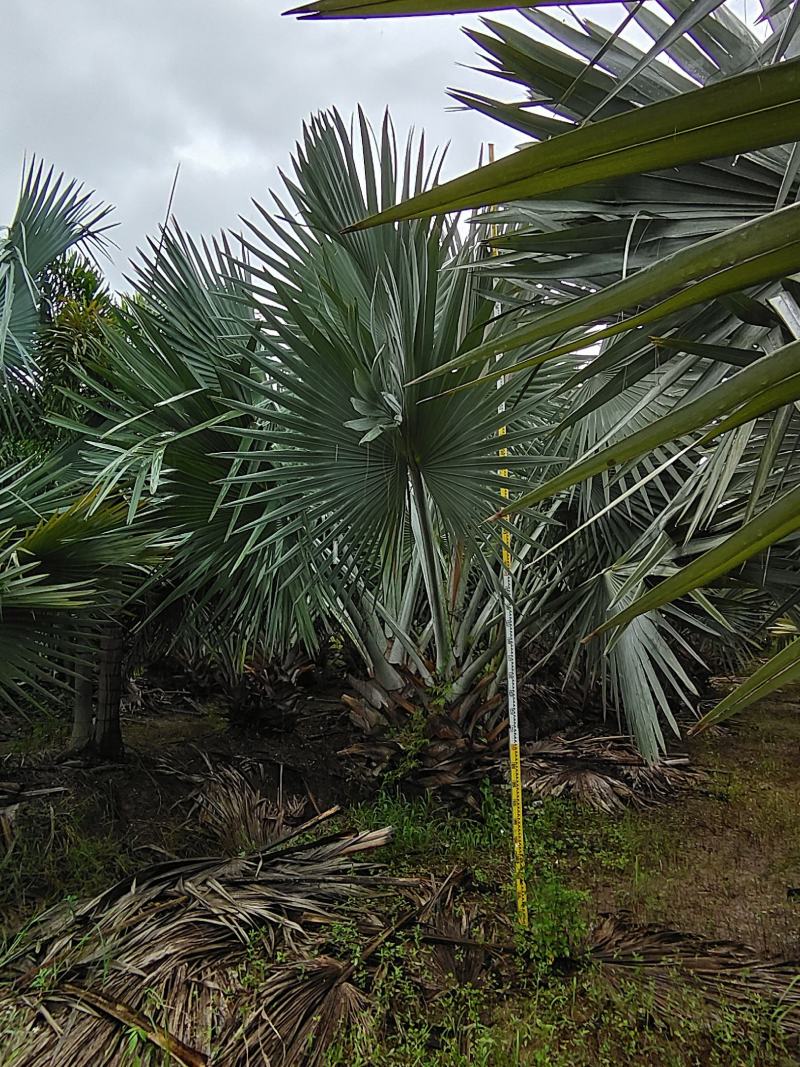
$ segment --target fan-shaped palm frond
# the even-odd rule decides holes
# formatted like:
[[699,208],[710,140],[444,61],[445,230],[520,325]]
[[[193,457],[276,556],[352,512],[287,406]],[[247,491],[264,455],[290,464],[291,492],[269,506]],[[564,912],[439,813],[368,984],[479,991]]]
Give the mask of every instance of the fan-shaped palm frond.
[[34,159],[25,169],[20,196],[14,220],[0,239],[0,383],[3,401],[0,410],[7,429],[23,418],[31,419],[30,405],[37,389],[36,336],[41,324],[39,281],[49,265],[75,245],[103,247],[110,208],[96,202],[93,193],[87,192],[74,180],[68,182],[51,168],[46,171],[42,162]]
[[[508,420],[507,444],[522,440],[521,426],[552,418],[545,399],[573,370],[572,361],[554,362],[523,398],[516,383],[475,405],[474,396],[434,399],[434,388],[407,389],[408,380],[450,358],[460,345],[482,338],[494,304],[462,268],[476,253],[453,226],[425,223],[345,238],[340,229],[372,204],[388,202],[434,179],[437,165],[410,143],[401,157],[387,118],[376,148],[363,115],[356,136],[335,113],[317,118],[307,127],[288,188],[294,205],[273,215],[263,209],[237,243],[198,248],[178,231],[166,234],[140,272],[140,300],[130,311],[129,329],[109,336],[111,385],[95,384],[105,428],[94,436],[93,461],[102,485],[100,495],[127,481],[132,508],[149,489],[177,544],[169,567],[177,589],[223,606],[254,640],[268,636],[268,645],[314,639],[314,619],[345,627],[374,669],[392,686],[404,661],[429,680],[436,674],[457,685],[456,653],[489,654],[459,630],[459,614],[479,583],[496,603],[497,561],[480,553],[487,540],[479,523],[499,493],[497,430]],[[528,459],[514,455],[508,462],[513,477],[526,485]],[[511,417],[500,415],[499,404],[520,397]]]
[[[381,197],[391,199],[428,172],[421,149],[414,158],[410,142],[400,169],[391,128],[385,122],[376,158],[362,117],[360,135],[365,181],[358,176],[351,139],[338,117],[321,117],[308,128],[291,187],[294,209],[291,221],[265,219],[273,234],[253,225],[245,240],[264,318],[274,334],[264,336],[262,391],[274,399],[270,427],[259,431],[265,444],[281,431],[262,495],[313,526],[321,559],[337,544],[344,567],[368,582],[397,582],[398,570],[417,558],[431,617],[437,671],[446,679],[453,675],[453,637],[444,588],[456,543],[468,564],[486,543],[479,520],[499,495],[497,432],[506,420],[498,405],[517,399],[506,439],[513,451],[508,466],[517,481],[531,463],[512,449],[536,417],[536,406],[572,368],[565,362],[540,379],[524,398],[515,384],[490,395],[435,397],[435,389],[409,386],[422,371],[447,361],[449,353],[480,340],[493,309],[492,297],[475,286],[465,266],[475,255],[474,240],[464,243],[457,229],[444,223],[419,223],[350,237],[339,234],[343,226]],[[328,175],[350,174],[348,185],[337,181],[338,194],[328,188]],[[471,370],[455,384],[474,378]]]
[[81,488],[74,469],[70,475],[69,461],[75,458],[73,449],[55,453],[35,467],[21,464],[0,476],[0,521],[4,527],[0,536],[0,697],[11,704],[39,700],[85,656],[101,621],[119,612],[131,592],[143,581],[146,569],[158,560],[157,531],[144,524],[132,531],[127,522],[127,506],[109,501],[97,508],[94,494]]

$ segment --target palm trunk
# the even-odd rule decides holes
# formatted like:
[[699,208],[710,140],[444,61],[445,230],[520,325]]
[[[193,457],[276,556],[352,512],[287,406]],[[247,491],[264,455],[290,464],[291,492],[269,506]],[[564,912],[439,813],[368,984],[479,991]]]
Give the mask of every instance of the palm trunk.
[[74,666],[75,670],[74,687],[73,718],[72,730],[69,747],[71,751],[78,752],[84,751],[90,747],[93,741],[94,730],[93,715],[93,684],[91,667],[82,657],[76,656]]
[[123,659],[122,628],[116,624],[110,624],[101,636],[97,711],[93,743],[93,747],[97,756],[105,759],[116,760],[122,758],[124,751],[120,723],[120,707],[122,684],[122,663]]

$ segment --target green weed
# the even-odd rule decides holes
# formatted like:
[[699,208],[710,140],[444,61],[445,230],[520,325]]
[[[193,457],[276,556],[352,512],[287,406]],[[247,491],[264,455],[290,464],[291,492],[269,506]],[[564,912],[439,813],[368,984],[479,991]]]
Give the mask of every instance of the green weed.
[[0,858],[0,914],[26,912],[33,906],[41,907],[60,899],[74,899],[94,894],[131,868],[133,858],[126,852],[124,843],[109,832],[96,832],[92,824],[97,823],[88,807],[70,800],[44,805],[22,806],[12,848]]

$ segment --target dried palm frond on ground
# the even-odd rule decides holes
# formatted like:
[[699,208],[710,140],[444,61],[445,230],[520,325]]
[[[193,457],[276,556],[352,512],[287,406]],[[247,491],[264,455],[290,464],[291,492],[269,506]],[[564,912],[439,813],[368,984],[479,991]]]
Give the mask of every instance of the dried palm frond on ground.
[[263,772],[257,784],[235,767],[212,768],[209,763],[209,773],[201,777],[201,784],[195,797],[193,812],[198,814],[201,825],[210,831],[225,851],[233,854],[266,846],[279,839],[300,822],[308,801],[306,797],[279,795],[274,803],[262,792]]
[[648,763],[638,752],[630,738],[623,736],[566,738],[555,736],[547,740],[525,744],[522,756],[522,784],[536,797],[568,796],[591,808],[609,813],[622,810],[627,806],[642,807],[669,800],[685,789],[697,784],[703,777],[702,773],[688,769],[688,757],[684,755],[665,756],[658,763]]
[[206,754],[198,751],[206,770],[199,773],[191,773],[162,756],[156,764],[159,772],[180,780],[193,788],[188,798],[187,823],[195,819],[227,855],[236,855],[265,847],[284,837],[300,824],[308,808],[319,810],[309,797],[284,792],[281,772],[276,786],[262,762],[241,756],[235,764],[213,764]]
[[353,968],[331,957],[319,957],[283,965],[271,971],[264,991],[243,997],[219,1041],[219,1049],[214,1062],[221,1067],[237,1067],[241,1064],[302,1064],[306,1067],[314,1067],[322,1061],[329,1046],[344,1025],[366,1022],[367,997],[348,980]]
[[[341,909],[361,900],[357,919],[367,933],[382,926],[373,903],[386,887],[401,884],[368,864],[352,862],[359,853],[383,846],[391,836],[389,829],[337,836],[306,844],[288,838],[247,857],[186,859],[155,864],[77,907],[65,903],[44,913],[10,945],[2,962],[5,982],[0,1011],[22,1013],[20,1045],[12,1062],[17,1066],[87,1067],[116,1062],[132,1028],[148,1043],[165,1048],[171,1044],[178,1062],[201,1063],[210,1052],[211,1035],[229,1027],[231,992],[244,987],[243,968],[256,938],[270,960],[281,950],[307,955],[321,932],[339,917]],[[130,1019],[148,1020],[146,1028]]]
[[651,983],[654,1010],[665,1021],[675,1014],[678,985],[695,989],[712,1015],[727,1007],[748,1007],[759,1001],[770,1007],[772,1016],[786,1035],[794,1039],[800,1038],[800,960],[765,960],[756,956],[748,947],[725,941],[711,941],[655,924],[632,924],[617,916],[604,916],[592,936],[589,955],[612,984],[629,978]]
[[[420,924],[445,896],[449,895],[460,876],[455,870],[439,886],[434,882],[421,889],[412,907],[380,930],[347,963],[324,954],[278,965],[267,972],[259,990],[243,997],[226,1030],[221,1034],[214,1063],[222,1067],[238,1067],[241,1063],[317,1066],[323,1061],[326,1050],[346,1026],[355,1024],[366,1030],[370,1025],[371,998],[353,983],[357,970],[365,971],[381,948],[407,927]],[[372,985],[381,969],[380,963],[371,976]]]
[[465,903],[456,911],[452,900],[438,902],[424,931],[424,940],[431,945],[431,968],[432,976],[441,988],[453,984],[459,987],[478,984],[490,968],[496,950],[486,937],[486,919],[480,915],[478,905],[474,902]]
[[0,782],[0,857],[6,858],[10,856],[16,841],[18,816],[20,805],[26,802],[67,792],[66,787],[33,788],[26,788],[19,782]]
[[[558,736],[524,745],[522,756],[523,785],[537,798],[567,796],[590,808],[610,813],[632,806],[641,807],[664,802],[703,780],[704,774],[689,768],[687,755],[667,755],[656,763],[647,763],[630,739],[624,736],[566,738]],[[466,725],[444,713],[427,719],[421,737],[410,747],[402,737],[367,740],[350,746],[341,753],[369,764],[371,776],[386,780],[387,774],[409,793],[429,792],[445,803],[475,810],[479,807],[481,781],[500,782],[507,776],[506,723],[501,715],[486,723],[479,716]]]

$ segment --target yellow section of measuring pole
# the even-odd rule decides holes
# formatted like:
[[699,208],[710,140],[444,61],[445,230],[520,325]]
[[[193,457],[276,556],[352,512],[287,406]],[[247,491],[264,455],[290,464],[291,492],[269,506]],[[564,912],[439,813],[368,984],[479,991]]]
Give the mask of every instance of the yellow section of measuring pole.
[[[512,560],[512,540],[510,526],[502,529],[502,552],[504,607],[508,705],[510,780],[511,787],[514,860],[514,875],[518,923],[524,927],[528,926],[527,889],[525,874],[525,849],[523,816],[516,659],[515,621],[513,601]],[[509,500],[509,488],[504,484],[499,492],[504,501]],[[494,144],[489,144],[488,149],[489,162],[495,162]],[[508,480],[509,472],[507,468],[501,468],[498,473],[501,479]],[[501,445],[499,455],[501,461],[508,456],[508,449]],[[506,425],[501,425],[498,430],[498,437],[506,436]],[[499,413],[505,412],[505,402],[500,402]],[[505,378],[499,378],[498,389],[503,386]],[[492,232],[495,237],[498,229],[492,226]],[[498,254],[494,248],[491,254]]]

